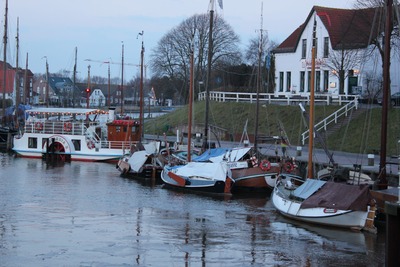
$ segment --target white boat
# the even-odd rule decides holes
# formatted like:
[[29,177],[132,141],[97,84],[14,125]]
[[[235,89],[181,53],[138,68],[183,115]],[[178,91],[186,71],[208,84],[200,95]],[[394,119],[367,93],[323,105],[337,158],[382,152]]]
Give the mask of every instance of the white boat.
[[313,179],[309,179],[305,180],[298,176],[287,174],[280,174],[277,180],[272,196],[272,202],[276,209],[283,215],[292,219],[310,223],[359,230],[363,229],[368,230],[374,230],[373,223],[375,213],[374,207],[370,205],[374,203],[369,191],[368,185],[355,186],[344,183],[338,183]]
[[162,170],[164,166],[167,162],[168,152],[168,148],[165,148],[165,143],[158,140],[151,140],[147,142],[142,142],[132,146],[131,153],[120,158],[116,166],[116,168],[120,171],[121,175],[128,176],[132,176],[146,178],[159,178]]
[[166,187],[191,191],[196,192],[210,193],[221,194],[230,193],[234,181],[231,177],[230,170],[225,161],[220,162],[188,162],[187,164],[174,166],[166,165],[161,173],[161,178]]
[[26,110],[26,119],[24,123],[23,133],[14,136],[13,143],[13,150],[18,156],[22,157],[55,159],[61,161],[116,161],[124,155],[129,153],[131,145],[135,143],[139,140],[138,131],[139,122],[134,120],[114,120],[114,109],[108,112],[95,109],[51,108],[35,108],[37,109]]
[[260,161],[254,156],[252,156],[254,148],[250,146],[244,146],[238,147],[229,148],[229,147],[209,149],[194,160],[197,161],[201,161],[220,162],[225,161],[230,169],[233,178],[235,182],[232,188],[233,193],[248,192],[271,192],[275,184],[275,180],[281,169],[281,165],[278,163],[272,163],[265,159]]

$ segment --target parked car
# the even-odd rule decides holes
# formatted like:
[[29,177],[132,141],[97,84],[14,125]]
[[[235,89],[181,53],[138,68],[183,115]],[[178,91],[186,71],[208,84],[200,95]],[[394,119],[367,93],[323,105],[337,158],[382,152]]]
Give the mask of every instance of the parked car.
[[[390,105],[392,106],[396,106],[400,105],[400,92],[396,92],[398,93],[394,93],[390,98]],[[378,104],[381,105],[382,105],[382,100],[381,96],[378,100]]]

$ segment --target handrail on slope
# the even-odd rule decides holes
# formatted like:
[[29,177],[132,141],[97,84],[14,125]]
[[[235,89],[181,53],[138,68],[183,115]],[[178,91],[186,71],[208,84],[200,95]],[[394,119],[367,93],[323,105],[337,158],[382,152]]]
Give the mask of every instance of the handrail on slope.
[[[321,129],[327,130],[327,126],[332,123],[337,123],[339,118],[343,116],[347,117],[350,111],[354,109],[358,109],[358,100],[357,98],[347,104],[318,123],[314,126],[315,130],[318,131],[323,130]],[[302,144],[304,145],[306,140],[309,138],[309,130],[306,130],[306,131],[302,133]]]

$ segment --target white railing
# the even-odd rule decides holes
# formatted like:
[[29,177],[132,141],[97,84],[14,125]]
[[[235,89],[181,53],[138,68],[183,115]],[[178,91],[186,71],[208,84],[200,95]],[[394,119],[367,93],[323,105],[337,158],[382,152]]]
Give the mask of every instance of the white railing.
[[[268,93],[259,93],[259,102],[264,103],[272,104],[272,103],[289,105],[303,103],[309,105],[309,94],[295,94],[279,95]],[[232,92],[210,91],[209,94],[209,99],[213,101],[222,102],[246,102],[255,103],[257,99],[257,93]],[[357,100],[358,101],[359,95],[336,95],[316,93],[315,96],[315,103],[327,104],[328,105],[335,104],[341,105],[353,102]],[[206,92],[200,92],[198,95],[198,100],[201,101],[206,99]]]
[[[358,100],[357,98],[355,99],[344,106],[318,123],[314,125],[314,130],[319,131],[323,129],[326,131],[327,130],[327,126],[332,123],[337,123],[339,118],[343,116],[347,117],[350,111],[354,109],[358,109]],[[309,136],[309,130],[308,130],[302,133],[302,144],[304,145],[307,138],[308,140]]]

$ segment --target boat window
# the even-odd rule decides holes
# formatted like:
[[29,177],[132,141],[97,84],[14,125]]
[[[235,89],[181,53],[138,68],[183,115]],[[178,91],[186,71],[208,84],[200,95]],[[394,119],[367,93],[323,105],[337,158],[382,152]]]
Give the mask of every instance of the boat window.
[[29,137],[28,140],[28,148],[37,148],[37,138],[33,137]]
[[116,132],[118,132],[116,133],[121,132],[121,127],[120,126],[116,126]]
[[80,151],[81,149],[81,141],[77,139],[72,139],[72,142],[74,146],[75,151]]

